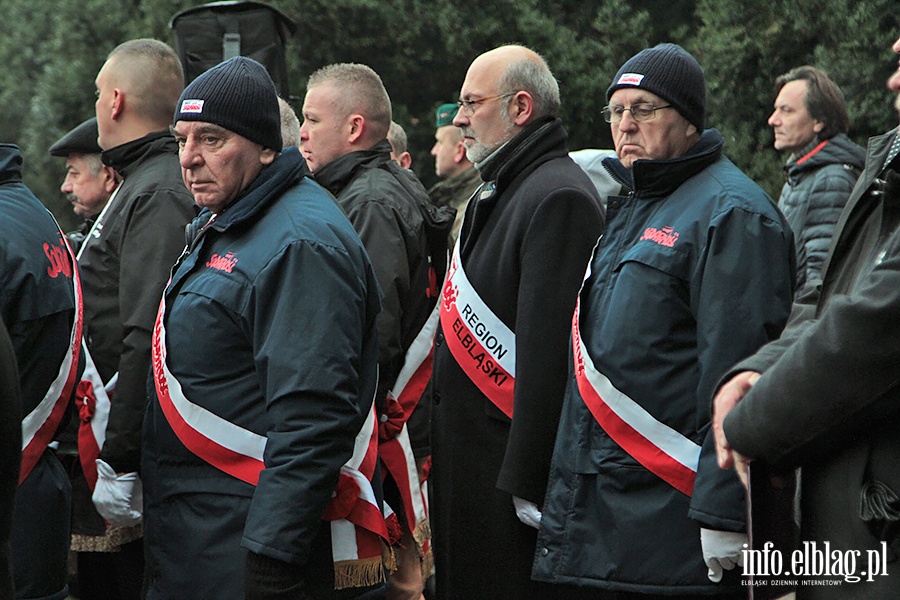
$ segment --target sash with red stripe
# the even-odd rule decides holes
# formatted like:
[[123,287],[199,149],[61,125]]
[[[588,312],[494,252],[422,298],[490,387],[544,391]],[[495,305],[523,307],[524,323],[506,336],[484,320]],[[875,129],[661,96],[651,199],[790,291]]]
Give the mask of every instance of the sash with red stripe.
[[478,294],[465,274],[459,254],[459,242],[455,245],[441,300],[442,307],[440,320],[447,346],[462,370],[487,398],[511,419],[513,414],[515,373],[515,334],[491,310]]
[[[610,437],[624,450],[646,468],[686,495],[691,496],[701,449],[699,445],[663,423],[657,420],[641,406],[616,388],[609,379],[597,370],[582,340],[579,327],[580,309],[580,293],[573,316],[572,335],[576,380],[581,397],[597,422]],[[589,266],[585,281],[591,275]]]
[[82,293],[79,273],[74,255],[62,231],[58,230],[62,245],[65,249],[45,243],[44,250],[51,263],[47,273],[52,277],[64,276],[72,279],[76,312],[67,350],[56,377],[40,402],[22,421],[22,458],[19,485],[23,482],[33,469],[55,434],[64,415],[66,407],[75,385],[82,342],[83,312]]
[[[353,456],[342,466],[337,487],[323,516],[331,526],[336,589],[371,585],[384,581],[384,550],[388,537],[384,516],[378,506],[371,484],[377,460],[377,431],[374,403],[355,441]],[[154,378],[161,407],[166,420],[185,447],[204,461],[230,475],[256,486],[261,472],[265,467],[264,454],[267,438],[232,423],[187,399],[179,383],[167,366],[164,323],[165,299],[164,293],[154,329],[152,349]]]
[[[419,476],[409,437],[407,423],[404,421],[399,433],[390,439],[380,441],[379,453],[387,471],[398,485],[403,503],[406,525],[418,545],[421,555],[425,556],[429,550],[430,528],[428,522],[428,512],[427,495]],[[434,339],[439,321],[439,307],[437,305],[407,351],[403,366],[389,396],[396,399],[402,409],[404,420],[408,419],[422,397],[432,373]]]
[[85,477],[91,491],[95,489],[97,478],[97,469],[96,462],[105,441],[105,435],[110,409],[110,399],[116,386],[118,372],[111,378],[110,382],[104,385],[85,343],[83,343],[81,352],[85,358],[85,368],[76,390],[76,405],[78,409],[80,422],[77,439],[79,460]]

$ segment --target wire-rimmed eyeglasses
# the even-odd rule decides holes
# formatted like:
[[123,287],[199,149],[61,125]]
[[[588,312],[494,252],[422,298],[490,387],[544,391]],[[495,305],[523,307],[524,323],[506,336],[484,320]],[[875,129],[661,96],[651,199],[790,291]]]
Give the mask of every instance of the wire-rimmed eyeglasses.
[[630,107],[626,107],[619,105],[613,105],[607,106],[602,109],[603,117],[607,123],[619,123],[622,119],[626,111],[630,111],[635,121],[640,122],[645,122],[652,121],[656,116],[656,111],[667,108],[671,108],[673,105],[668,105],[656,107],[649,103],[637,103]]
[[507,92],[509,93],[500,94],[483,98],[471,100],[460,100],[456,103],[466,116],[471,116],[474,114],[476,106],[483,103],[515,95],[518,92]]

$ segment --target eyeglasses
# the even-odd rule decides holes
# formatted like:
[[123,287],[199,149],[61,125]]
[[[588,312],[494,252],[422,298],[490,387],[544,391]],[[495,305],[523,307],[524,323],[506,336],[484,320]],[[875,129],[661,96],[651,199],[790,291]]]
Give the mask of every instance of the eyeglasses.
[[476,106],[483,103],[515,95],[518,92],[511,92],[473,100],[459,100],[457,103],[458,107],[468,116],[472,116],[474,114]]
[[656,111],[667,108],[671,108],[671,105],[656,107],[649,103],[640,103],[627,107],[616,105],[607,106],[602,109],[604,118],[607,123],[620,123],[626,111],[630,111],[635,121],[640,122],[645,122],[652,121],[656,116]]

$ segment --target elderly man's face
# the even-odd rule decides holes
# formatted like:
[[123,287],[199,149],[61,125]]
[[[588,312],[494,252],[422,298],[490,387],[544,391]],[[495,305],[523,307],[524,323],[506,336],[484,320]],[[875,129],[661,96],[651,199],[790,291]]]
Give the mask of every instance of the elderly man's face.
[[[81,218],[90,218],[99,214],[109,198],[116,185],[110,169],[102,166],[95,172],[96,162],[88,162],[82,154],[73,153],[68,155],[66,162],[66,176],[60,188],[62,192],[72,204],[74,213]],[[100,155],[95,155],[98,160]]]
[[257,177],[263,168],[274,160],[275,152],[217,125],[198,121],[178,121],[174,127],[174,134],[179,145],[179,156],[184,183],[200,207],[207,207],[214,213],[220,213],[239,197]]
[[514,137],[517,131],[516,126],[509,114],[510,99],[514,90],[502,90],[497,86],[507,64],[497,60],[488,60],[482,55],[473,62],[468,71],[461,90],[461,100],[475,100],[488,99],[483,102],[461,107],[453,121],[454,125],[461,128],[466,149],[467,158],[474,163],[483,161],[501,146]]
[[341,108],[340,93],[331,83],[325,82],[312,87],[307,91],[302,109],[303,120],[300,130],[300,149],[311,172],[315,172],[336,159],[352,151],[347,142],[350,130],[347,116]]
[[[635,160],[641,159],[662,160],[683,156],[696,140],[697,128],[689,122],[674,109],[657,110],[653,119],[645,122],[639,122],[634,119],[630,111],[625,112],[620,122],[611,124],[611,131],[617,156],[626,168],[631,168]],[[656,107],[662,107],[669,104],[657,95],[639,88],[620,88],[614,92],[609,102],[609,106],[621,106],[627,108],[640,103],[648,103]]]
[[806,97],[808,90],[808,82],[804,80],[794,80],[786,83],[779,92],[774,103],[774,110],[768,121],[769,126],[773,128],[775,138],[774,147],[778,150],[786,150],[795,153],[801,150],[816,138],[817,134],[824,128],[824,123],[813,118],[808,111],[806,103]]

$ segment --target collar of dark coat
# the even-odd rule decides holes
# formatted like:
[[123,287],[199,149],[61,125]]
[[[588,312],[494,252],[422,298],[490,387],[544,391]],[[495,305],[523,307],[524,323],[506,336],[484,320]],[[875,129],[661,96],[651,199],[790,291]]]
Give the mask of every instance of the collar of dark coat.
[[659,160],[639,159],[634,162],[631,169],[627,169],[617,157],[609,157],[603,160],[603,165],[618,182],[642,198],[655,198],[668,196],[688,179],[706,168],[721,157],[724,144],[724,139],[716,129],[709,129],[703,132],[699,141],[679,158]]
[[[302,177],[309,174],[306,164],[297,148],[291,147],[285,149],[272,163],[263,169],[259,175],[238,199],[219,215],[211,227],[220,233],[254,219],[258,213],[278,199],[286,189],[297,183]],[[205,224],[211,216],[209,209],[205,207],[194,221],[195,224]]]
[[321,185],[336,196],[345,188],[361,169],[376,168],[390,160],[391,145],[386,138],[368,149],[352,152],[338,158],[325,165],[314,173],[313,177]]
[[104,164],[113,168],[124,178],[138,165],[147,158],[165,153],[178,154],[178,145],[170,131],[162,130],[163,131],[152,132],[142,137],[107,150],[100,155]]
[[11,144],[0,144],[0,183],[22,182],[21,172],[23,160],[18,146]]
[[504,146],[481,168],[481,178],[487,182],[494,182],[496,193],[501,193],[519,176],[532,171],[544,162],[567,154],[565,143],[568,135],[559,118],[548,116],[537,119],[530,123]]

